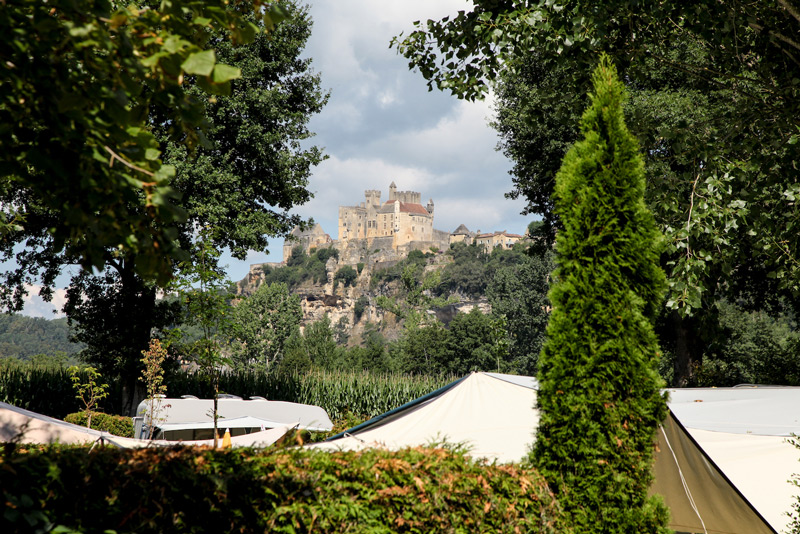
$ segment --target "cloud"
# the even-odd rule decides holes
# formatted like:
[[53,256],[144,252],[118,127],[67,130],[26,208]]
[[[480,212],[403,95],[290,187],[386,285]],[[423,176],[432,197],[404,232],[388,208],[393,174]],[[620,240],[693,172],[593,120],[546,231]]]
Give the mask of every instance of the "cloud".
[[26,284],[25,287],[28,293],[24,298],[24,308],[21,314],[32,317],[42,317],[48,319],[60,318],[65,316],[61,310],[66,302],[66,289],[58,289],[54,290],[53,297],[50,302],[45,302],[39,294],[42,286],[36,285],[30,285]]

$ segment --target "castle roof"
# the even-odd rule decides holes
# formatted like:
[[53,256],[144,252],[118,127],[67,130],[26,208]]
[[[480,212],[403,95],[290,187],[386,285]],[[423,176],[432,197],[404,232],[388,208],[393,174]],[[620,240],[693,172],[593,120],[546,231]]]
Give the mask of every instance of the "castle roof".
[[379,211],[381,213],[389,213],[394,211],[394,203],[399,201],[400,207],[400,212],[413,214],[430,216],[430,214],[425,207],[417,203],[408,203],[395,200],[389,200],[383,205]]
[[476,238],[487,238],[497,236],[502,236],[516,238],[521,239],[524,237],[517,234],[509,233],[505,231],[500,231],[492,233],[486,233],[476,236]]
[[472,234],[464,224],[460,224],[459,227],[452,232],[452,235],[472,235]]

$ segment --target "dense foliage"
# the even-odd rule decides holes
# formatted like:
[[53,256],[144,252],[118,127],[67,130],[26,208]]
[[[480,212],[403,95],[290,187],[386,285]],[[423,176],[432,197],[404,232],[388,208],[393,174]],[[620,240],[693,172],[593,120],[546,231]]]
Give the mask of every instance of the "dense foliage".
[[284,356],[287,341],[298,329],[302,315],[299,296],[290,294],[286,285],[282,283],[264,283],[253,294],[242,300],[233,308],[230,332],[232,338],[233,362],[236,367],[242,369],[259,369],[268,370],[278,364]]
[[[22,365],[4,360],[0,360],[0,401],[25,409],[53,417],[62,419],[68,414],[85,408],[76,398],[68,369],[63,366]],[[110,396],[99,406],[103,411],[111,413],[122,413],[118,402],[120,385],[118,380],[109,380]],[[84,383],[89,378],[82,372],[79,376]]]
[[778,307],[768,312],[764,310],[751,311],[724,301],[718,304],[719,316],[717,330],[707,345],[703,357],[703,364],[699,365],[694,375],[693,386],[717,387],[732,386],[739,384],[763,384],[800,386],[800,333],[797,329],[796,321],[791,313]]
[[[8,506],[4,520],[21,529],[48,529],[52,522],[83,532],[156,532],[160,533],[213,532],[263,533],[430,532],[566,533],[557,504],[535,471],[512,465],[495,466],[473,461],[461,453],[440,449],[409,449],[398,452],[376,451],[331,453],[302,450],[280,450],[264,453],[241,449],[218,451],[193,448],[122,450],[100,448],[89,452],[84,448],[50,448],[23,454],[7,452],[0,461],[0,493]],[[79,496],[74,490],[79,480],[81,488]]]
[[666,532],[668,512],[660,501],[647,495],[651,481],[655,432],[666,414],[666,403],[659,390],[662,383],[656,371],[660,351],[652,324],[667,286],[658,262],[662,238],[644,202],[644,167],[636,142],[625,126],[622,110],[625,91],[607,55],[594,71],[591,104],[581,119],[582,139],[569,150],[557,177],[555,205],[564,227],[557,237],[555,282],[550,294],[553,307],[540,360],[538,403],[540,418],[532,459],[559,499],[577,533]]
[[[170,126],[172,136],[186,146],[208,143],[203,131],[207,125],[199,99],[189,96],[187,86],[200,85],[207,95],[230,93],[230,80],[241,78],[241,69],[219,62],[208,38],[213,32],[226,41],[247,42],[285,16],[284,8],[255,0],[242,10],[226,9],[226,2],[215,0],[168,1],[142,8],[142,3],[121,4],[104,0],[39,2],[28,0],[8,0],[0,13],[0,30],[5,37],[0,44],[0,140],[0,245],[5,259],[15,254],[20,264],[37,264],[45,270],[45,285],[50,285],[59,267],[52,262],[41,262],[42,247],[65,253],[85,268],[102,268],[108,260],[108,248],[130,255],[139,275],[167,280],[175,252],[176,223],[185,220],[186,212],[177,205],[174,184],[175,168],[161,160],[162,149],[149,127],[149,114],[158,107],[165,113],[162,124]],[[36,272],[17,271],[0,290],[0,298],[5,306],[21,304],[22,281]],[[258,25],[252,20],[254,12],[262,13],[265,23]]]

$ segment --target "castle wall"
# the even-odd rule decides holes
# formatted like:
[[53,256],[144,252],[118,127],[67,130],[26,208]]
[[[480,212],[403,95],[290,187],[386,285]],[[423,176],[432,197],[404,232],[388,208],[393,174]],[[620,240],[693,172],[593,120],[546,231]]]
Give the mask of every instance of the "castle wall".
[[343,240],[364,238],[367,237],[366,232],[367,210],[363,205],[361,206],[347,207],[343,206],[339,208],[339,217],[338,240]]

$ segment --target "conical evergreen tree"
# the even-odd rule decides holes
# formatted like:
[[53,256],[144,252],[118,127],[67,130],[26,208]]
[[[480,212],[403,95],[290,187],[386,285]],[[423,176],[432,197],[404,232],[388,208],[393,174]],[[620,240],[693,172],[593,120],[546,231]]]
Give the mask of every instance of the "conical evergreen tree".
[[636,141],[626,128],[622,110],[625,91],[609,58],[604,56],[593,74],[594,94],[581,122],[582,139],[566,154],[556,179],[555,206],[564,227],[557,240],[557,267],[550,295],[553,308],[540,361],[538,404],[541,417],[532,459],[571,518],[577,533],[643,533],[668,532],[666,509],[659,499],[648,498],[655,433],[666,414],[665,400],[658,391],[661,384],[655,365],[660,352],[651,322],[665,292],[665,276],[658,265],[662,237],[644,202],[644,167]]

